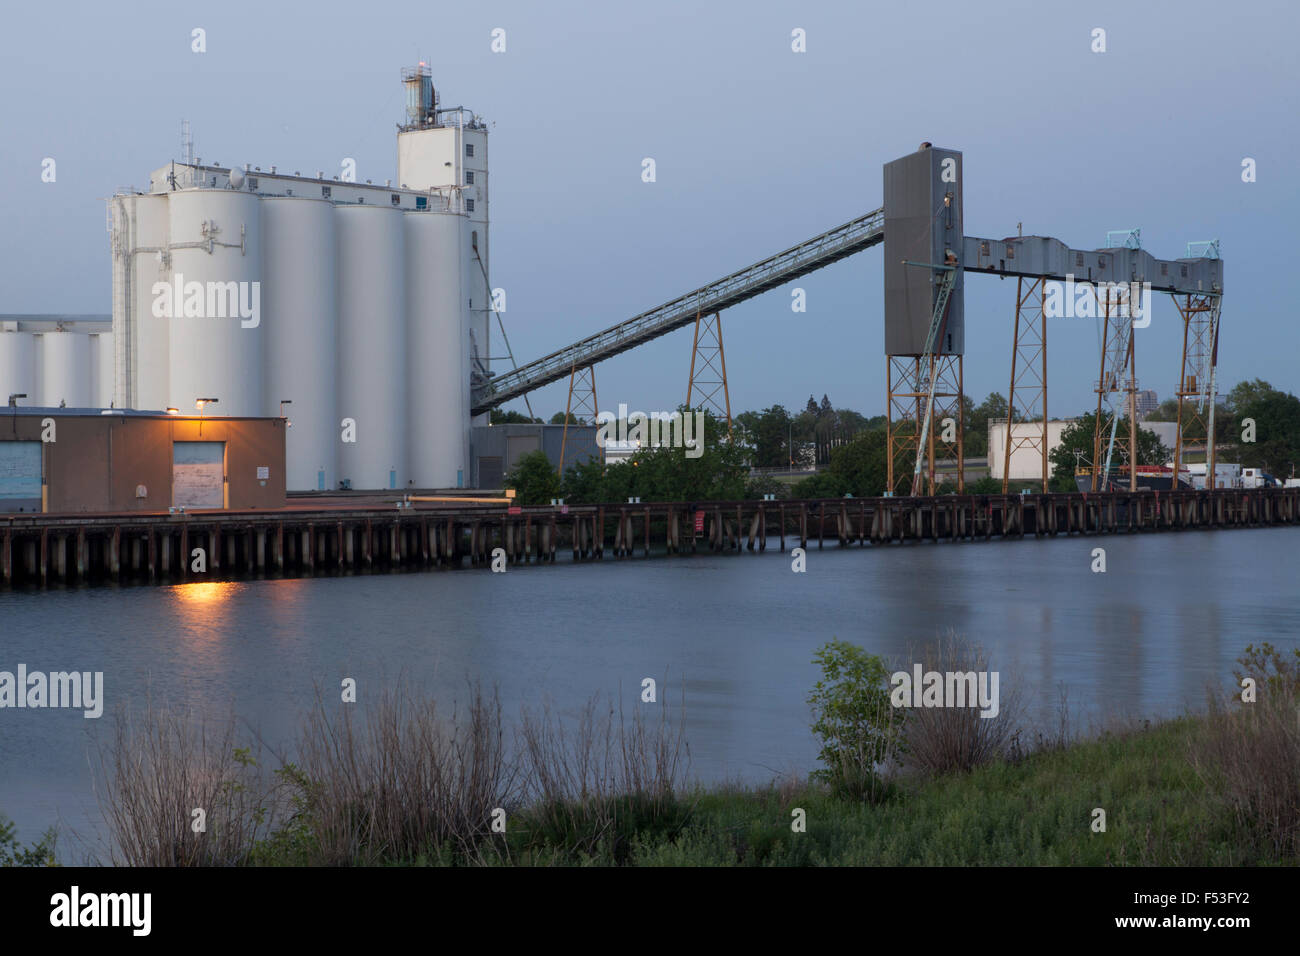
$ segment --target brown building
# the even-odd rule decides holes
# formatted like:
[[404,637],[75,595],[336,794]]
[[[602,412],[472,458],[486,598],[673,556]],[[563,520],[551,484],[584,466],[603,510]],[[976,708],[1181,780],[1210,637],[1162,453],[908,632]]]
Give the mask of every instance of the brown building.
[[285,506],[285,420],[278,418],[232,418],[119,410],[106,411],[57,408],[8,407],[0,410],[0,453],[0,513],[165,512],[171,508],[200,509],[272,509]]

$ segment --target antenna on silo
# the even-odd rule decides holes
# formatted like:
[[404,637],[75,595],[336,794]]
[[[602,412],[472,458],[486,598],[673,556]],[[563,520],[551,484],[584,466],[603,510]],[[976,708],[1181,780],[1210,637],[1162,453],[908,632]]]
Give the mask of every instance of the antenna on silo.
[[184,164],[192,166],[195,162],[194,151],[194,146],[190,123],[186,118],[181,121],[181,159]]

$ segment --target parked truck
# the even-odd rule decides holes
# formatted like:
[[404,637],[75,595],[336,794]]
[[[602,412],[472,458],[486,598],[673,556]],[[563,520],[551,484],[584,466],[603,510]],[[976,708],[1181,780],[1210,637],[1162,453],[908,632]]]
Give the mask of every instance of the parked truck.
[[1257,488],[1276,487],[1280,484],[1276,478],[1266,473],[1260,468],[1246,468],[1242,470],[1240,487],[1252,489]]
[[[1214,488],[1235,488],[1242,487],[1242,470],[1240,464],[1230,463],[1216,463]],[[1206,488],[1207,464],[1203,463],[1190,463],[1186,467],[1191,477],[1192,486],[1200,491]]]

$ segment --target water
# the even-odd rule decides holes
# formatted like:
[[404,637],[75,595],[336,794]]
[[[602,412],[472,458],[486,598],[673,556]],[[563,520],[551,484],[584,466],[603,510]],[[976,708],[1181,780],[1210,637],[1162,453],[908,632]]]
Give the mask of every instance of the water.
[[[1003,691],[1020,688],[1033,720],[1051,723],[1063,684],[1078,724],[1115,715],[1162,716],[1201,706],[1207,686],[1227,687],[1235,659],[1247,643],[1267,640],[1289,651],[1300,637],[1295,528],[869,548],[809,550],[806,574],[793,574],[789,558],[773,553],[516,567],[504,574],[473,571],[0,593],[0,670],[103,670],[107,702],[103,719],[87,720],[77,711],[0,709],[0,809],[16,821],[26,841],[56,821],[90,839],[102,831],[89,768],[97,744],[110,736],[116,707],[141,704],[149,691],[220,716],[234,711],[276,746],[288,740],[319,684],[334,694],[344,676],[356,677],[362,702],[385,682],[401,678],[441,700],[464,698],[467,677],[498,685],[507,715],[550,698],[564,715],[599,693],[637,707],[643,676],[655,677],[674,710],[684,690],[693,777],[757,781],[816,766],[805,695],[818,676],[811,659],[817,647],[833,637],[859,643],[904,668],[915,658],[908,650],[950,627],[988,648]],[[1096,547],[1106,548],[1107,574],[1089,572]]]

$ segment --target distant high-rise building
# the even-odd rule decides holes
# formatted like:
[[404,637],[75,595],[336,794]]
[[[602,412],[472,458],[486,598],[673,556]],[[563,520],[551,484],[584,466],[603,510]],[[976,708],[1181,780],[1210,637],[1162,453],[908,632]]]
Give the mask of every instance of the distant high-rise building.
[[1136,416],[1139,421],[1143,420],[1148,415],[1159,407],[1159,402],[1156,390],[1139,390],[1136,395]]

